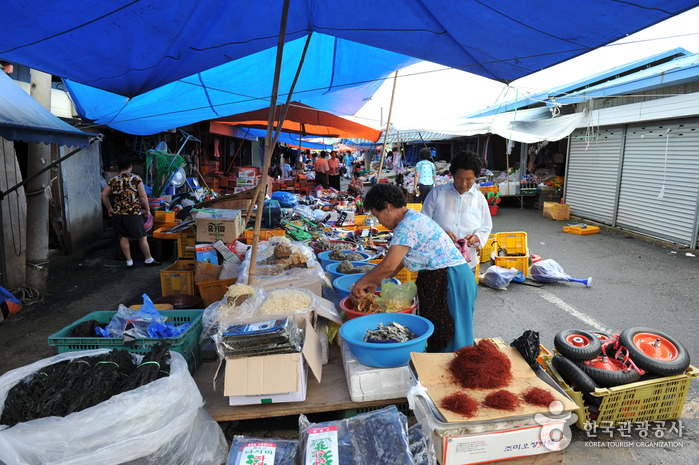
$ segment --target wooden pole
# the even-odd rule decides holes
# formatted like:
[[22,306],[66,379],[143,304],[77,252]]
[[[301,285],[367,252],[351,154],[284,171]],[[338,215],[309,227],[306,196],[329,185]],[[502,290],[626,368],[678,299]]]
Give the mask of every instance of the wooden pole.
[[272,146],[274,122],[282,62],[284,43],[288,14],[290,0],[284,0],[279,36],[276,59],[272,93],[270,104],[267,133],[265,141],[265,152],[261,176],[260,185],[258,184],[257,211],[254,230],[248,281],[248,285],[253,285],[255,280],[256,263],[262,215],[268,176],[268,170],[270,165],[274,147]]
[[250,128],[248,128],[244,137],[243,140],[239,146],[226,171],[228,173],[233,165],[233,163],[241,149],[243,145],[250,130]]
[[390,128],[391,118],[396,86],[398,71],[396,71],[394,77],[394,83],[392,93],[391,101],[388,118],[386,130],[384,136],[384,143],[382,149],[378,174],[377,183],[379,183],[381,178],[381,173],[384,162],[387,141]]

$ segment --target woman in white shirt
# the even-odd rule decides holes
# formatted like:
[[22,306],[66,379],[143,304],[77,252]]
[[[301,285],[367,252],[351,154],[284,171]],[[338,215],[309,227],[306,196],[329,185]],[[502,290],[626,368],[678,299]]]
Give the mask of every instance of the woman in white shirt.
[[486,243],[492,228],[492,221],[486,198],[480,191],[475,182],[476,177],[480,174],[482,163],[478,155],[469,151],[461,151],[453,157],[449,170],[453,177],[453,182],[435,187],[424,201],[422,212],[440,225],[453,241],[466,240],[470,256],[469,266],[474,269],[478,263],[477,249],[482,248]]

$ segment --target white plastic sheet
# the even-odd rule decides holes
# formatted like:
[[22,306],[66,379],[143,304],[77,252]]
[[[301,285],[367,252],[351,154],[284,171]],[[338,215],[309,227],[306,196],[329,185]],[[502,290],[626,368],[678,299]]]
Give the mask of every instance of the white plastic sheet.
[[[0,462],[15,465],[45,464],[60,465],[129,464],[185,464],[218,465],[226,460],[228,449],[222,429],[203,408],[203,399],[188,369],[186,361],[179,353],[172,352],[170,375],[138,388],[115,396],[93,407],[62,417],[49,417],[18,424],[11,428],[0,426]],[[105,353],[106,349],[63,353],[5,373],[0,379],[0,413],[10,389],[24,378],[46,366],[63,361]],[[134,355],[139,361],[143,356]]]

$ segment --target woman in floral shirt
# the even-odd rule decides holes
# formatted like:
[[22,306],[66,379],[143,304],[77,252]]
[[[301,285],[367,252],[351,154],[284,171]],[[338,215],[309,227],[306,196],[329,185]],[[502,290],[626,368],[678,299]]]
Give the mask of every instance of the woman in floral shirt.
[[473,344],[473,315],[477,290],[475,278],[467,263],[450,238],[439,225],[430,218],[407,208],[406,200],[400,188],[392,184],[377,184],[369,190],[364,200],[364,209],[371,212],[383,226],[393,231],[393,237],[385,259],[356,282],[352,292],[358,298],[363,292],[372,293],[380,286],[382,279],[393,277],[405,267],[410,271],[419,273],[416,282],[419,300],[419,314],[434,323],[435,331],[428,341],[428,351],[456,352],[461,347]]

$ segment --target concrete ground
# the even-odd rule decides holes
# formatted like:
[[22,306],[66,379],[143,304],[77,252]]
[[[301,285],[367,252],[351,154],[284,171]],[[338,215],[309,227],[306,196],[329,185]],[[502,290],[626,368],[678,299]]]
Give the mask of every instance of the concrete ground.
[[[555,333],[567,329],[598,329],[616,333],[632,326],[649,326],[671,334],[686,346],[696,366],[699,348],[695,334],[699,318],[695,310],[698,292],[695,284],[699,276],[698,257],[685,256],[688,251],[663,244],[605,231],[587,237],[563,233],[562,227],[567,222],[556,222],[543,218],[538,210],[522,209],[503,203],[494,221],[494,232],[525,231],[528,235],[529,247],[533,253],[556,260],[569,275],[578,278],[594,278],[591,289],[575,283],[548,284],[540,289],[512,283],[506,291],[498,291],[480,286],[474,321],[476,337],[501,337],[508,343],[529,329],[540,332],[542,344],[552,350]],[[114,261],[115,249],[110,245],[72,263],[64,260],[63,266],[50,266],[50,294],[43,301],[29,306],[0,325],[0,374],[57,353],[46,341],[50,335],[92,311],[116,309],[119,303],[130,305],[140,302],[141,294],[146,293],[154,299],[160,295],[159,268],[144,268],[140,262],[135,270],[127,272],[122,261]],[[634,430],[630,439],[598,431],[595,438],[573,427],[573,441],[563,454],[563,464],[591,463],[697,463],[696,435],[699,430],[699,397],[695,382],[690,387],[682,418],[682,437],[665,427],[662,438],[643,438]],[[259,437],[295,438],[298,434],[296,416],[221,424],[229,439],[236,434]],[[310,416],[311,422],[342,417],[343,412]]]

